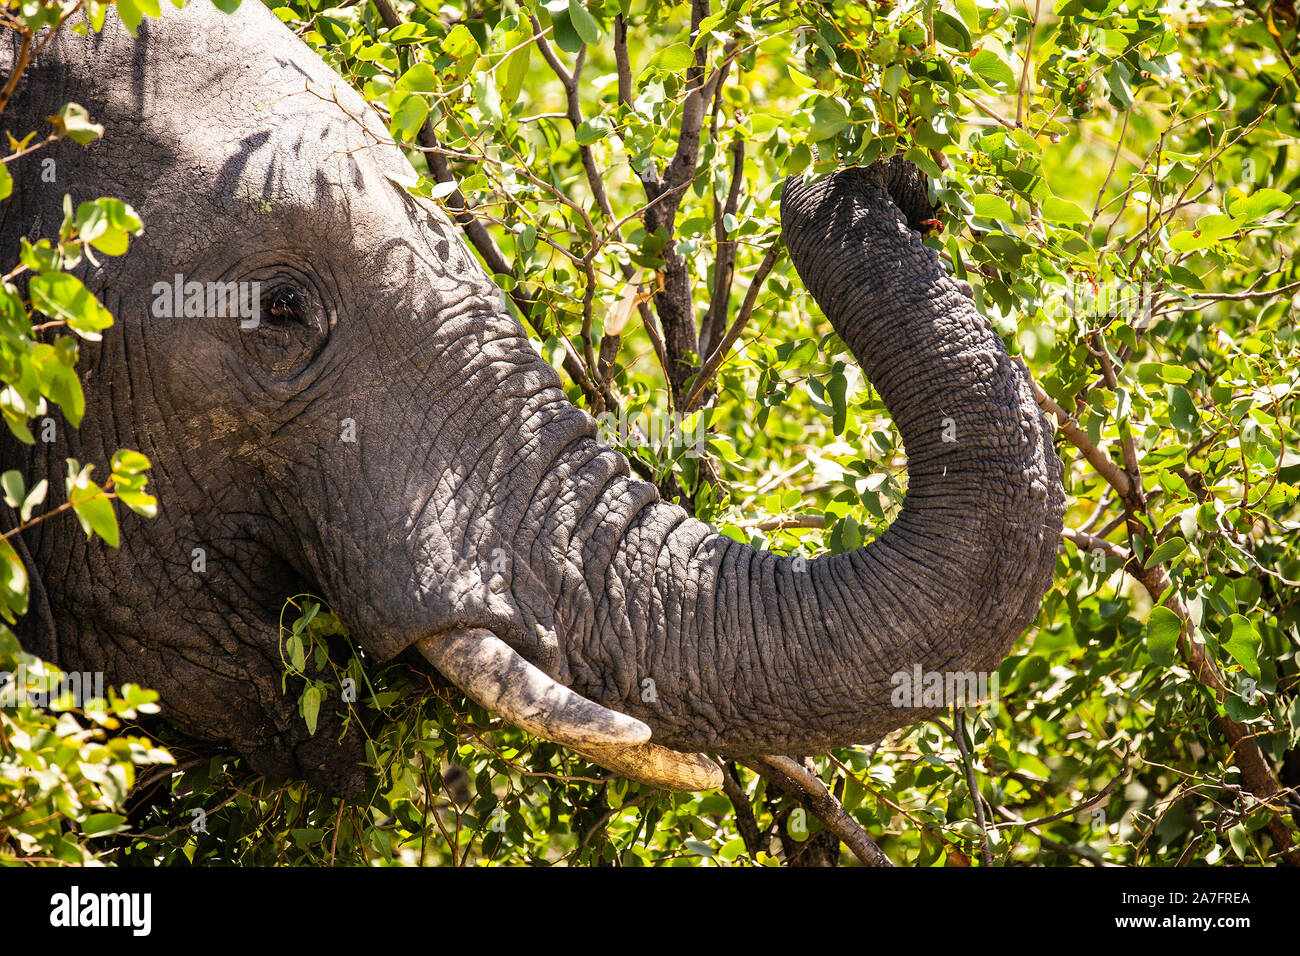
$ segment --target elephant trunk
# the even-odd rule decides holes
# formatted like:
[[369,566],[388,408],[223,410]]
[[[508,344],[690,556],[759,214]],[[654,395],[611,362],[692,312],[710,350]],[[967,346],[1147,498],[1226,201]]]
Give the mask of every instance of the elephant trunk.
[[899,700],[897,673],[951,676],[993,671],[1032,618],[1050,583],[1064,510],[1060,465],[1026,373],[918,234],[930,210],[923,176],[912,165],[893,160],[819,179],[787,181],[782,201],[783,234],[795,267],[895,419],[908,455],[909,487],[901,514],[879,538],[857,551],[806,561],[760,552],[710,530],[627,477],[626,464],[588,442],[569,447],[561,465],[567,481],[587,475],[583,507],[553,521],[546,552],[559,558],[554,591],[559,655],[546,669],[586,698],[645,722],[662,748],[721,753],[808,753],[871,740],[938,710],[930,700]]
[[[896,674],[959,675],[994,670],[1035,615],[1053,572],[1064,507],[1060,465],[1026,373],[917,232],[932,215],[922,175],[912,165],[893,160],[843,171],[813,183],[788,181],[781,204],[784,239],[799,274],[861,366],[896,422],[908,455],[909,488],[900,516],[877,540],[853,552],[806,561],[762,553],[656,509],[643,513],[612,565],[622,573],[621,592],[650,633],[639,642],[642,679],[627,710],[650,725],[659,744],[724,752],[806,753],[877,738],[934,710],[898,706]],[[604,632],[641,630],[606,616]]]

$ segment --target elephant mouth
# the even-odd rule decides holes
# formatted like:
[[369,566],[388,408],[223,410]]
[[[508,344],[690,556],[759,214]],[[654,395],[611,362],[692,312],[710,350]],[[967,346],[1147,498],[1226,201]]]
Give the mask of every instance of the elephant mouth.
[[704,754],[682,753],[651,742],[652,729],[642,721],[597,704],[551,678],[490,631],[482,629],[456,629],[419,639],[416,646],[425,659],[477,703],[522,729],[570,749],[621,776],[667,790],[694,791],[716,789],[722,785],[722,769]]

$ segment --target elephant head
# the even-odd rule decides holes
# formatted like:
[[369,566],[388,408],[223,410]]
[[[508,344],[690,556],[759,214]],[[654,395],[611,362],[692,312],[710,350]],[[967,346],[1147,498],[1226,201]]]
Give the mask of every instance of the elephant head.
[[[674,787],[715,785],[717,767],[695,754],[809,753],[875,739],[934,711],[892,702],[895,673],[990,671],[1032,620],[1052,574],[1063,512],[1060,464],[1027,376],[918,232],[932,215],[922,174],[898,159],[786,184],[780,201],[784,238],[798,272],[894,417],[908,452],[909,488],[900,516],[879,538],[854,552],[795,562],[723,537],[631,476],[627,459],[598,443],[593,418],[573,405],[447,217],[403,188],[414,172],[367,105],[259,3],[228,17],[198,3],[144,24],[134,40],[111,15],[102,34],[61,33],[36,59],[12,104],[26,130],[70,99],[85,105],[107,134],[89,148],[67,144],[21,162],[2,226],[3,250],[57,229],[63,197],[117,196],[136,207],[147,227],[123,258],[82,266],[83,279],[117,317],[117,326],[80,356],[87,403],[82,427],[31,447],[2,438],[5,465],[34,478],[61,472],[65,457],[103,464],[119,446],[148,454],[161,513],[150,521],[126,514],[120,550],[83,538],[72,521],[46,521],[22,534],[36,606],[20,623],[25,645],[67,669],[94,670],[156,688],[174,724],[244,754],[254,768],[345,792],[360,782],[358,737],[327,713],[312,737],[281,690],[278,619],[287,596],[320,593],[367,654],[383,660],[417,646],[448,678],[500,715],[632,777]],[[253,310],[234,315],[184,308],[192,284],[235,283]],[[37,163],[54,158],[57,180],[44,184]]]

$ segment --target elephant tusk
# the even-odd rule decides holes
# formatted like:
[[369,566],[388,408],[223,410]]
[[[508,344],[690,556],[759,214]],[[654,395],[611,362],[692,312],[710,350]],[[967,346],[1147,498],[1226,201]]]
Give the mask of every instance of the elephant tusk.
[[528,732],[571,748],[617,748],[646,743],[652,734],[649,727],[641,721],[599,705],[550,678],[489,631],[481,629],[453,630],[419,640],[416,645],[425,658],[476,702]]
[[552,679],[488,630],[467,628],[424,638],[416,643],[420,652],[432,665],[480,705],[526,731],[569,748],[619,775],[663,789],[688,791],[714,789],[722,785],[722,769],[705,755],[681,753],[649,742],[651,729],[639,720],[597,704]]
[[645,743],[634,746],[608,749],[573,748],[579,753],[596,763],[624,777],[662,789],[680,791],[696,791],[716,789],[723,785],[722,770],[713,760],[702,754],[680,752],[652,743]]

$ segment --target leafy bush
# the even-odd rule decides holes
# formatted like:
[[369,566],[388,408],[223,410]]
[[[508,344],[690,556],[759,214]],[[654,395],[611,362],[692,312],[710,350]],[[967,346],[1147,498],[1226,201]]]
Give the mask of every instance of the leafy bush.
[[[149,461],[138,452],[123,450],[112,456],[109,479],[101,486],[90,477],[95,466],[68,459],[63,503],[37,514],[49,494],[48,478],[27,487],[23,474],[11,469],[0,474],[3,501],[15,512],[16,524],[0,536],[0,862],[86,863],[101,853],[90,840],[122,830],[127,820],[120,812],[140,768],[171,759],[144,737],[116,733],[125,722],[156,710],[156,694],[130,685],[95,698],[68,691],[64,674],[20,649],[9,625],[26,612],[29,598],[27,572],[11,539],[32,525],[71,510],[85,531],[116,547],[120,543],[113,499],[149,517],[157,503],[144,489]],[[113,198],[77,203],[64,196],[64,216],[56,238],[22,242],[19,262],[0,280],[0,415],[13,435],[29,445],[37,442],[29,422],[41,418],[40,433],[55,427],[51,406],[73,427],[79,426],[85,403],[76,370],[78,338],[96,342],[113,323],[113,317],[73,273],[83,259],[122,255],[143,226],[132,208]],[[0,97],[0,114],[32,57],[81,5],[40,0],[22,5],[4,24],[21,38],[17,61]],[[67,103],[49,120],[52,132],[27,131],[20,140],[8,133],[8,153],[0,166],[0,202],[15,189],[8,163],[65,137],[85,146],[103,133],[78,103]],[[101,24],[108,5],[90,3],[90,16]]]
[[128,821],[121,811],[138,779],[138,769],[172,762],[170,755],[143,736],[120,732],[140,715],[157,712],[156,695],[130,684],[101,698],[76,699],[62,672],[21,651],[9,630],[0,628],[0,674],[6,678],[0,715],[0,863],[86,864],[99,861],[103,845],[89,842],[124,830]]

